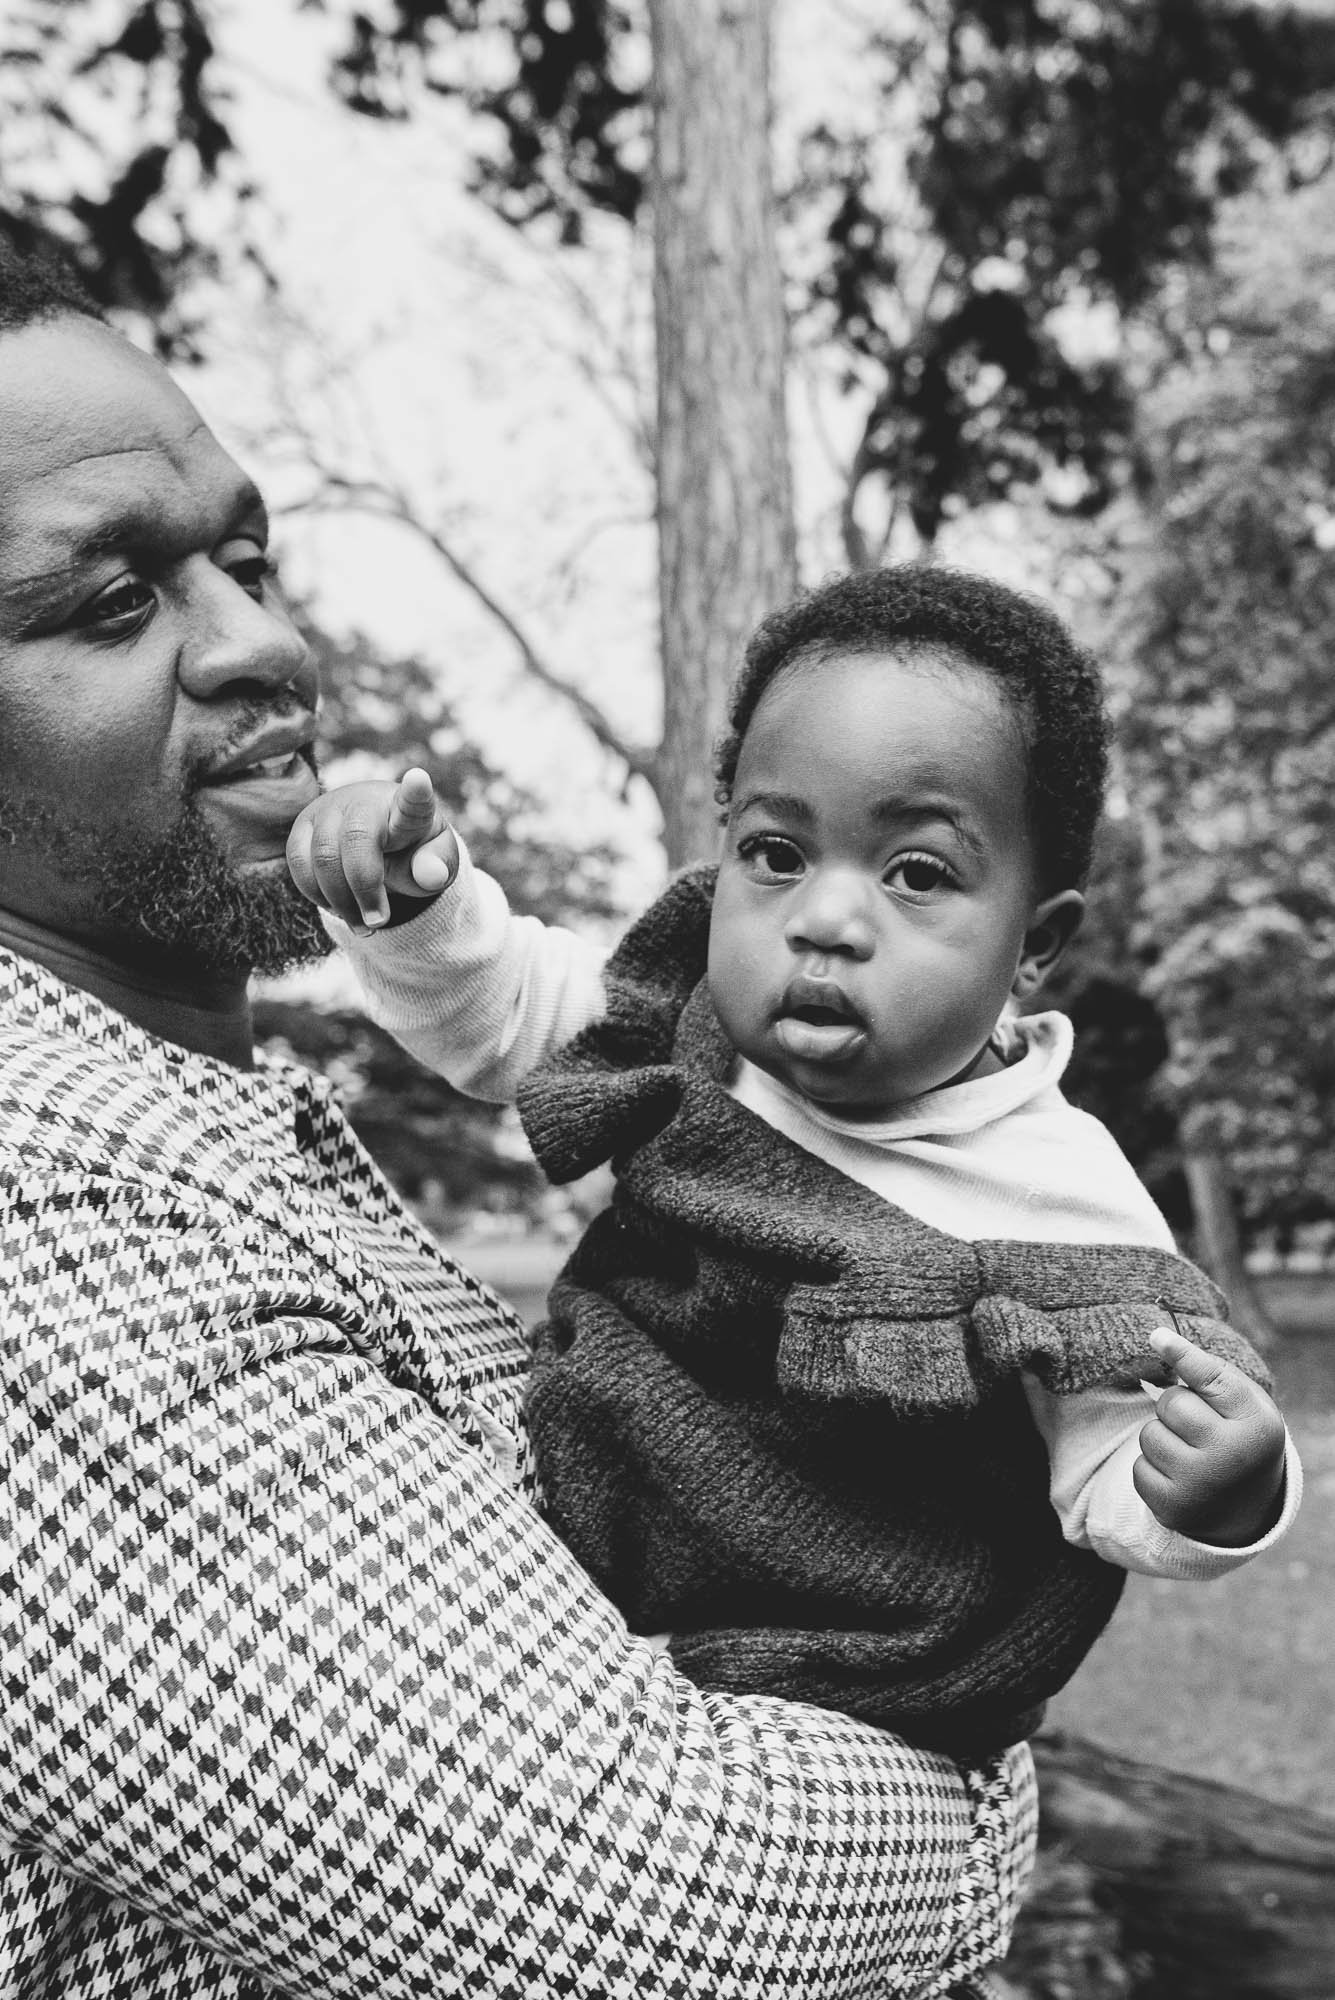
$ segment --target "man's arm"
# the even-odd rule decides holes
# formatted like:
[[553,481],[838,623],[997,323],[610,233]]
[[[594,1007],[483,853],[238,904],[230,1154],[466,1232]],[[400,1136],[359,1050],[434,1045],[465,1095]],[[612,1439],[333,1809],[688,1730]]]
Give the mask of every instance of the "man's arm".
[[[9,1575],[3,1604],[7,1756],[0,1764],[0,1835],[287,1991],[307,1996],[624,1995],[894,1994],[928,1980],[962,1930],[984,1951],[1002,1948],[1022,1869],[969,1837],[970,1803],[956,1768],[831,1714],[698,1693],[637,1639],[447,1412],[386,1376],[365,1331],[340,1320],[337,1297],[256,1316],[254,1278],[213,1223],[79,1177],[77,1192],[15,1180],[8,1213],[23,1212],[3,1321],[6,1404],[0,1441]],[[40,1267],[50,1312],[17,1309]]]

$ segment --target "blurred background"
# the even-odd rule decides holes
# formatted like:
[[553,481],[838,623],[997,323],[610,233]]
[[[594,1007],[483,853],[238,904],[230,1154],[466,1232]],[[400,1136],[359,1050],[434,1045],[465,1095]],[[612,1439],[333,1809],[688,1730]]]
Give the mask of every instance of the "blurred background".
[[[522,908],[611,937],[675,865],[711,851],[709,754],[724,686],[758,614],[827,571],[919,556],[979,566],[1051,600],[1104,661],[1117,725],[1116,777],[1086,927],[1057,993],[1079,1033],[1069,1093],[1111,1124],[1188,1249],[1216,1274],[1271,1361],[1309,1470],[1305,1517],[1276,1557],[1202,1593],[1133,1579],[1120,1619],[1054,1714],[1112,1747],[1335,1811],[1335,961],[1335,7],[1161,0],[366,0],[0,0],[0,230],[61,243],[124,330],[162,354],[271,499],[285,585],[326,671],[325,756],[329,779],[428,766],[475,853]],[[365,1139],[425,1218],[531,1315],[594,1193],[545,1191],[510,1114],[464,1103],[365,1022],[334,963],[267,988],[259,1007],[265,1038],[336,1076]]]

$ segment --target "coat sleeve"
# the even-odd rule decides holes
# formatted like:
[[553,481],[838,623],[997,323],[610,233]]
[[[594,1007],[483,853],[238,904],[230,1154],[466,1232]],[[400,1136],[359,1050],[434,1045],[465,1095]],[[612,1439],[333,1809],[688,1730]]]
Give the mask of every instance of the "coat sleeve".
[[194,1949],[304,2000],[514,1994],[738,2000],[782,1990],[823,1997],[945,1991],[953,1972],[1003,1951],[1033,1838],[1024,1752],[975,1774],[837,1716],[777,1702],[701,1694],[637,1639],[452,1413],[389,1374],[330,1299],[264,1307],[210,1219],[109,1183],[56,1186],[23,1171],[0,1183],[0,1329],[6,1394],[0,1428],[6,1584],[0,1604],[7,1752],[0,1764],[0,1846],[162,1923]]

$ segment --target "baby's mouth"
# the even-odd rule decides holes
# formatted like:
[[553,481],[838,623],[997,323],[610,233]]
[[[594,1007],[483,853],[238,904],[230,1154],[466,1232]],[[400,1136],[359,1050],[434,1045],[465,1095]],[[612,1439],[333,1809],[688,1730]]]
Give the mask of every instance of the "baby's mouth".
[[847,1059],[857,1051],[866,1039],[866,1027],[841,991],[814,981],[795,981],[785,993],[773,1027],[776,1039],[789,1058],[816,1063],[836,1063]]

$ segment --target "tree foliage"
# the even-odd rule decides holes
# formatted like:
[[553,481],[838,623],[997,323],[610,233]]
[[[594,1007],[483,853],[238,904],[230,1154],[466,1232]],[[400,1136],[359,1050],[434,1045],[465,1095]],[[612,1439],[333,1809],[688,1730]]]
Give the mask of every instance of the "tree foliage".
[[[10,0],[0,52],[0,231],[24,247],[50,243],[75,264],[99,304],[143,317],[162,352],[193,353],[198,330],[189,304],[190,281],[219,269],[223,247],[257,261],[245,242],[243,217],[251,191],[226,121],[228,107],[217,80],[211,0],[118,0],[96,7],[69,0]],[[214,234],[201,235],[196,204],[205,191],[214,206]]]
[[1252,196],[1229,215],[1216,277],[1202,283],[1191,314],[1202,335],[1171,367],[1144,406],[1143,449],[1150,480],[1144,537],[1124,576],[1109,640],[1120,667],[1119,738],[1141,843],[1130,947],[1145,969],[1143,987],[1167,1023],[1173,1053],[1164,1080],[1181,1117],[1230,1159],[1249,1225],[1282,1228],[1335,1209],[1335,702],[1329,659],[1335,602],[1335,173],[1306,189]]
[[[1060,322],[1066,308],[1105,309],[1116,322],[1145,305],[1168,270],[1207,263],[1216,207],[1246,186],[1271,147],[1306,135],[1318,95],[1335,77],[1335,24],[1298,10],[1174,0],[906,0],[899,25],[873,35],[867,58],[879,77],[876,113],[861,133],[818,126],[805,135],[786,199],[790,214],[816,215],[821,244],[794,302],[809,339],[842,356],[845,386],[859,397],[860,434],[850,466],[844,538],[850,561],[875,560],[886,539],[858,525],[858,495],[878,489],[892,516],[902,506],[927,544],[950,515],[1044,481],[1051,501],[1093,513],[1109,499],[1133,434],[1133,396],[1118,352],[1083,353]],[[407,115],[411,80],[464,99],[481,121],[474,184],[509,222],[553,224],[562,241],[578,241],[594,212],[633,221],[644,199],[649,87],[643,73],[644,9],[599,0],[393,0],[374,19],[358,10],[334,75],[346,103],[377,116]]]

